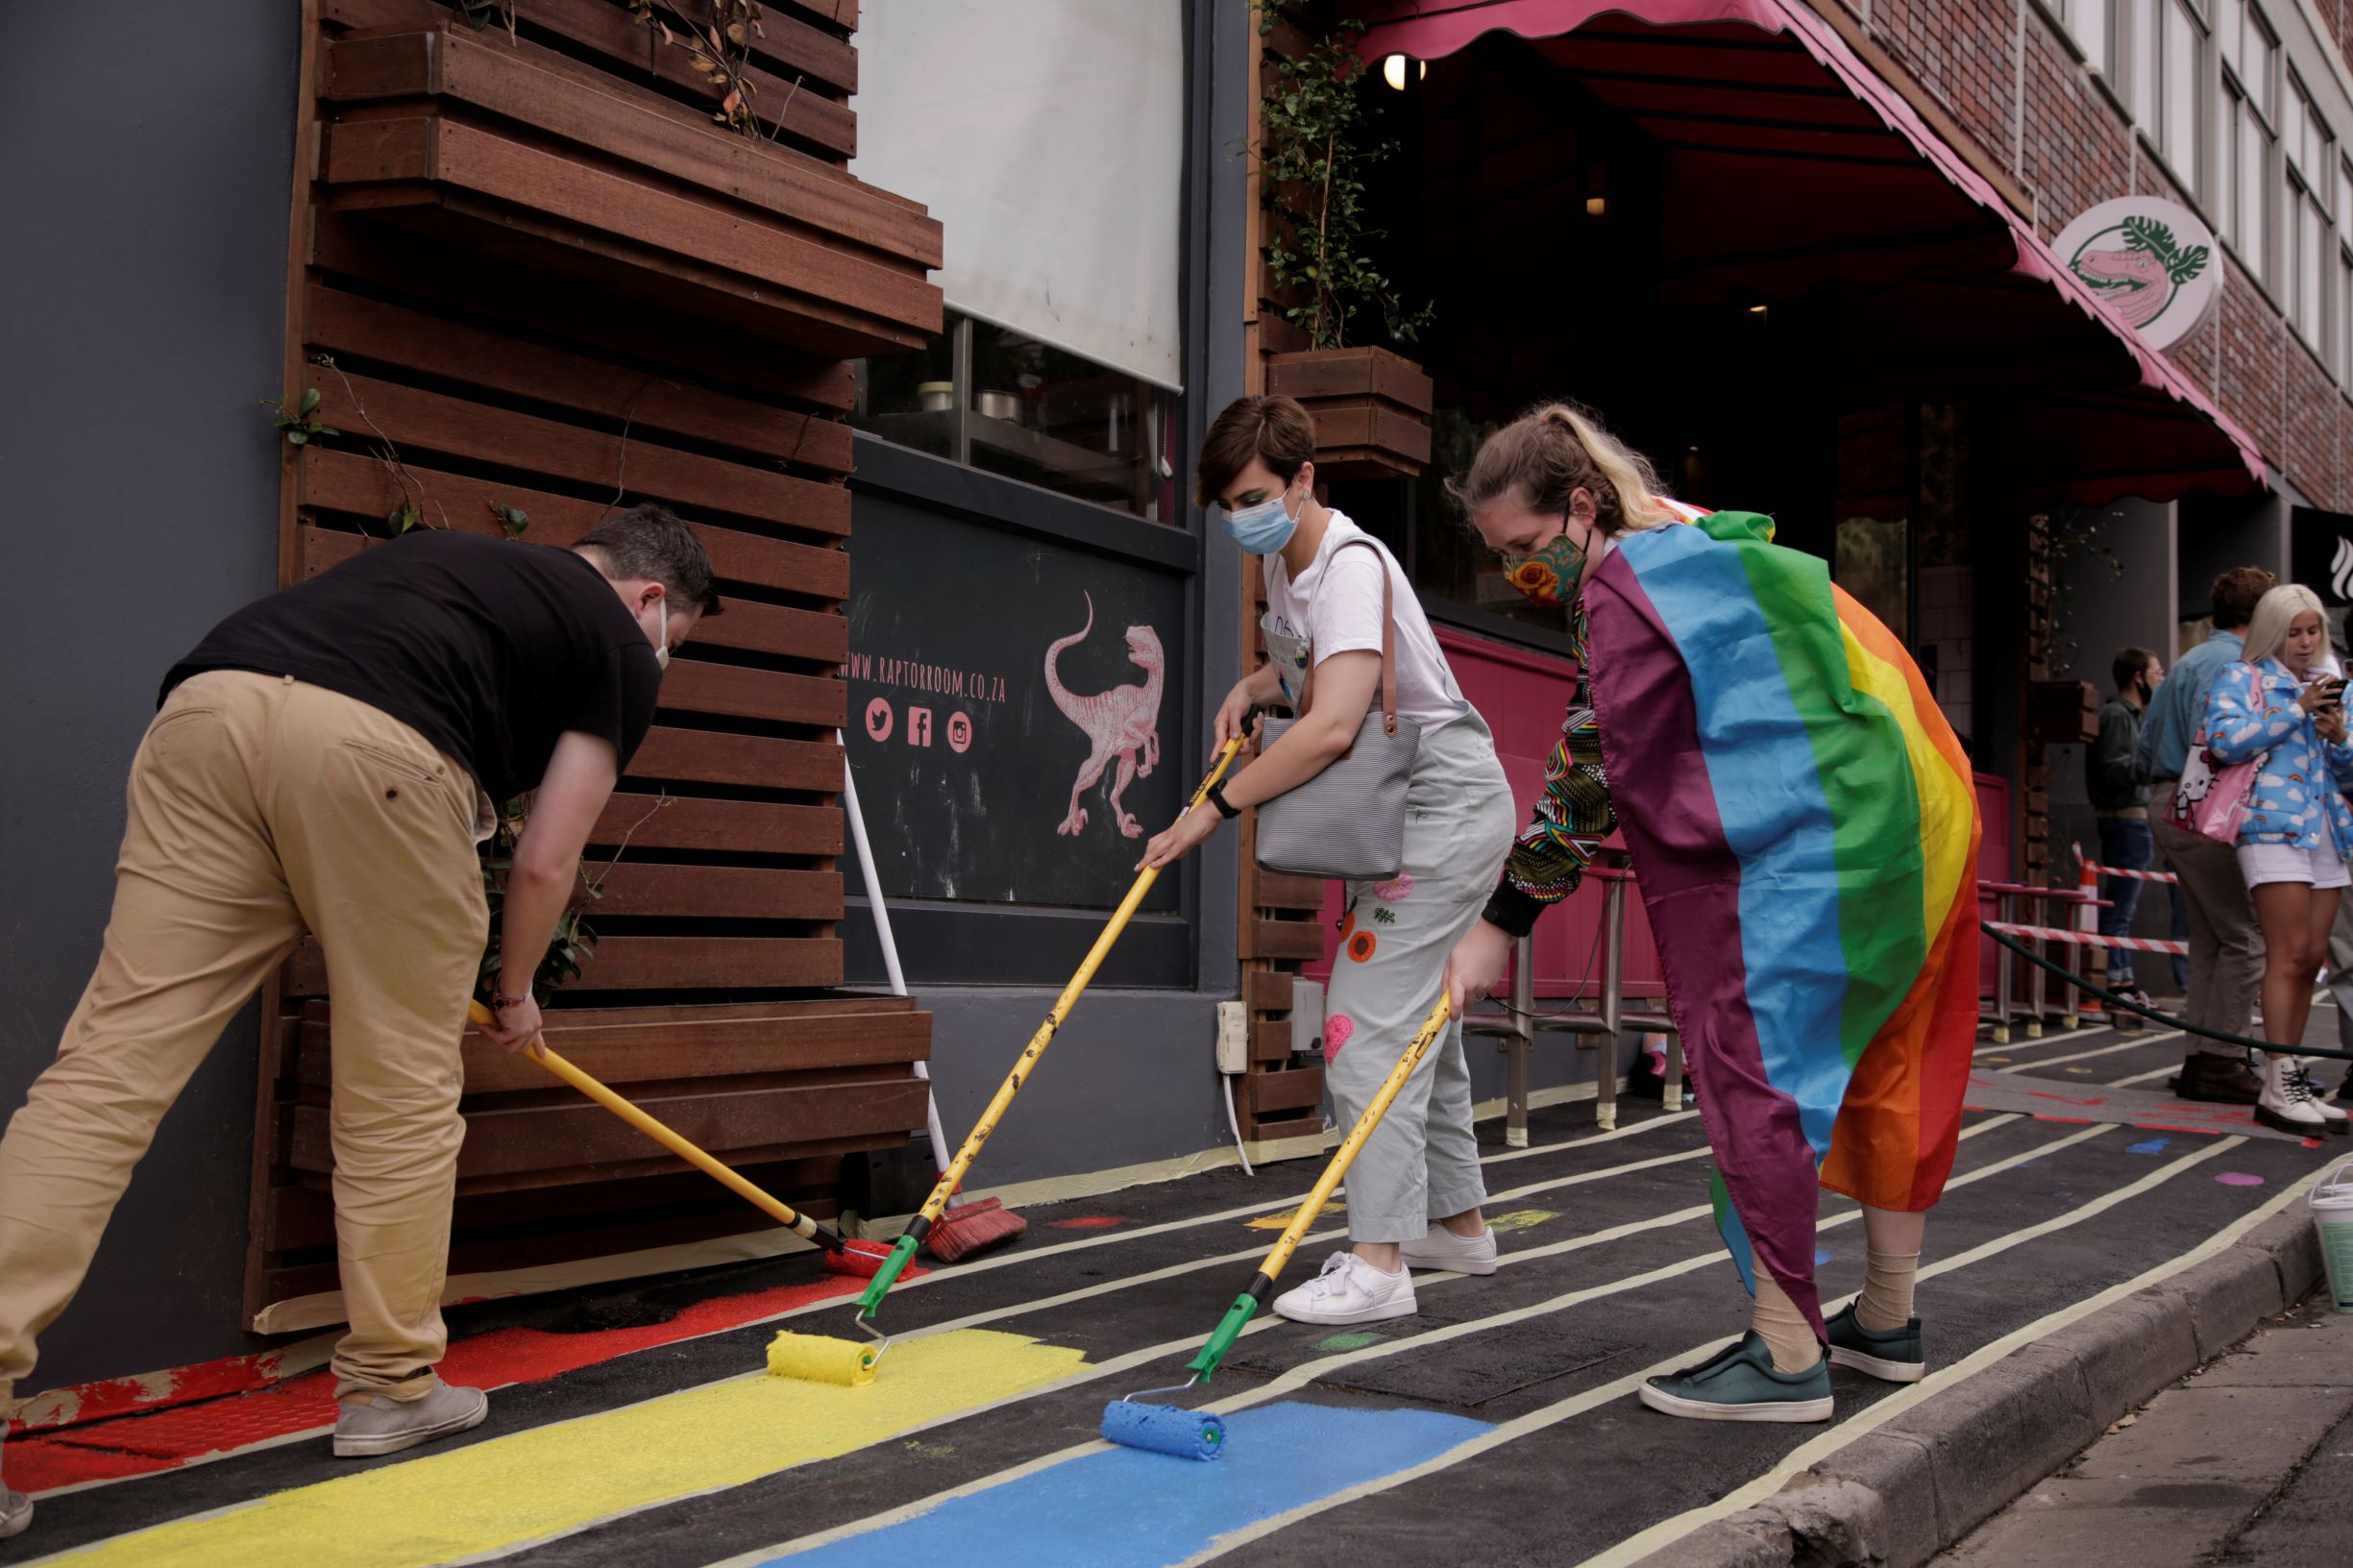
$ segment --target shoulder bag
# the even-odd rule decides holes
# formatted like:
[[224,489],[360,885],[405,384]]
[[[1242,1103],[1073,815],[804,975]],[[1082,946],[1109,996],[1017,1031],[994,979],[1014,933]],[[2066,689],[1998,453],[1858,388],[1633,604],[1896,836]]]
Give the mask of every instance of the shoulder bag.
[[[1383,589],[1382,672],[1378,708],[1367,711],[1353,745],[1320,773],[1257,807],[1256,858],[1261,868],[1281,873],[1350,880],[1376,880],[1393,877],[1402,870],[1408,790],[1418,747],[1420,725],[1397,716],[1392,578],[1386,554],[1369,538],[1341,543],[1325,566],[1327,578],[1341,551],[1358,545],[1372,549],[1381,562]],[[1314,678],[1312,650],[1297,711],[1303,717],[1311,710]],[[1269,720],[1264,728],[1264,744],[1270,747],[1297,720]]]
[[[2247,814],[2255,778],[2264,758],[2229,765],[2218,764],[2207,749],[2208,736],[2202,725],[2186,754],[2182,774],[2176,782],[2166,818],[2176,827],[2234,847]],[[2254,701],[2261,703],[2263,679],[2260,669],[2253,672],[2252,687]]]

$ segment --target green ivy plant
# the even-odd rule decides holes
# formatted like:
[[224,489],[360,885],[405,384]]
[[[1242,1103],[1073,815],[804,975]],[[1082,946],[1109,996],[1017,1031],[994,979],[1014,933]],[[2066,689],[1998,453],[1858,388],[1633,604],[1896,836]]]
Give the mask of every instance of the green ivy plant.
[[257,401],[262,407],[274,409],[274,425],[290,446],[301,448],[317,436],[340,436],[340,430],[319,422],[312,417],[323,400],[317,388],[305,389],[298,401],[290,392],[274,401],[266,398]]
[[[1379,315],[1390,342],[1411,343],[1433,315],[1433,307],[1407,308],[1390,282],[1367,257],[1366,243],[1384,236],[1368,220],[1363,168],[1395,154],[1397,141],[1364,145],[1366,111],[1360,88],[1367,66],[1355,45],[1368,24],[1354,17],[1342,19],[1296,54],[1267,56],[1276,77],[1262,109],[1262,134],[1255,152],[1263,205],[1272,221],[1263,246],[1268,269],[1278,292],[1294,299],[1282,312],[1320,349],[1346,347],[1354,319],[1368,310]],[[1306,26],[1301,0],[1258,0],[1260,36],[1270,37],[1281,25]]]
[[[558,919],[546,954],[531,980],[532,995],[544,1005],[564,985],[580,977],[585,962],[592,957],[598,937],[587,918],[588,908],[602,898],[604,886],[636,830],[654,815],[669,806],[672,798],[665,795],[624,836],[601,874],[591,875],[588,861],[579,863],[580,901],[569,906]],[[485,895],[489,910],[491,939],[478,967],[478,985],[494,988],[503,963],[499,942],[503,896],[503,874],[512,868],[514,849],[527,819],[528,796],[510,798],[502,809],[498,830],[485,848],[482,870]]]

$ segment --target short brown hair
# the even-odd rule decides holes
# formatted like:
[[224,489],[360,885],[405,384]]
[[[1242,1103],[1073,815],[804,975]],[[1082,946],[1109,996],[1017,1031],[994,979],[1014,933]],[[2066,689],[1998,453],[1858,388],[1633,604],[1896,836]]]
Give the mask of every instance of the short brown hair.
[[2158,662],[2158,656],[2153,650],[2144,648],[2132,647],[2119,651],[2112,662],[2112,674],[2115,689],[2120,693],[2131,682],[2143,674],[2154,664]]
[[2211,611],[2214,625],[2221,630],[2245,627],[2251,621],[2257,602],[2277,583],[2274,574],[2257,566],[2243,566],[2223,573],[2215,579],[2211,592]]
[[1213,504],[1254,460],[1262,461],[1269,471],[1287,485],[1314,456],[1317,430],[1312,417],[1297,400],[1283,396],[1248,396],[1232,402],[1210,426],[1197,459],[1194,479],[1194,504],[1205,508]]
[[573,547],[576,551],[596,550],[602,554],[604,574],[614,581],[644,579],[662,583],[674,607],[693,607],[706,616],[718,615],[723,607],[714,587],[713,571],[705,547],[693,527],[666,507],[649,502],[603,519]]

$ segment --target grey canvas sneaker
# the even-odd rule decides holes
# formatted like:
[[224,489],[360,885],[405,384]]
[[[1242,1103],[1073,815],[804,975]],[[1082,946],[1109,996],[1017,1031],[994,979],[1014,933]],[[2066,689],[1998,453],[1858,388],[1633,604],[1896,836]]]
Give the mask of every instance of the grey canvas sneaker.
[[21,1532],[29,1526],[34,1512],[34,1502],[30,1497],[7,1488],[4,1481],[0,1481],[0,1540]]
[[333,1439],[335,1457],[352,1458],[386,1455],[476,1428],[487,1417],[487,1393],[478,1388],[456,1387],[439,1383],[420,1400],[402,1402],[381,1394],[355,1394],[342,1399]]

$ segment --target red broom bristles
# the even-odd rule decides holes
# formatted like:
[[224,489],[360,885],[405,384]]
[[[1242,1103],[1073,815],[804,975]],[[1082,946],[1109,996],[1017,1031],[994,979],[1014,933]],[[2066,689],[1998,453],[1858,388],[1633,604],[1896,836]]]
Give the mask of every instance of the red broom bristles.
[[993,1197],[946,1209],[925,1236],[925,1247],[938,1262],[950,1264],[980,1251],[1017,1239],[1026,1232],[1026,1219],[1002,1208],[998,1200]]

